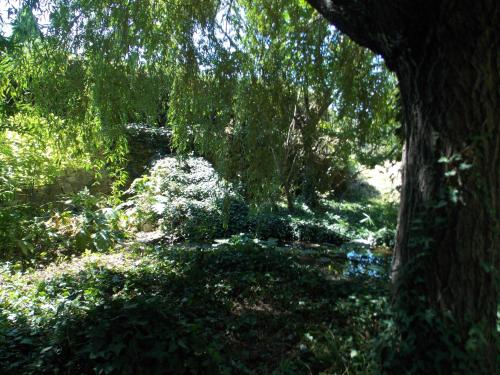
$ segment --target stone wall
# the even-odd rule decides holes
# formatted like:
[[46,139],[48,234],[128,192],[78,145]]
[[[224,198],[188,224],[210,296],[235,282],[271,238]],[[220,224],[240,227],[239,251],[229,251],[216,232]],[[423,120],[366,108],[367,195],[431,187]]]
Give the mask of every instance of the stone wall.
[[[164,128],[155,128],[140,124],[129,124],[124,131],[127,138],[129,149],[128,160],[125,169],[129,176],[128,182],[125,187],[126,189],[134,179],[143,175],[152,165],[154,161],[172,152],[171,147],[171,131]],[[41,188],[28,188],[16,194],[16,200],[23,203],[42,204],[56,201],[59,197],[80,191],[86,187],[94,194],[99,193],[110,193],[112,180],[108,177],[102,175],[99,182],[96,181],[92,172],[82,169],[72,169],[66,171],[52,183]]]
[[171,130],[164,128],[156,128],[142,124],[129,124],[126,129],[126,133],[129,149],[128,164],[127,162],[126,170],[129,176],[129,182],[133,181],[134,179],[143,175],[152,165],[154,161],[164,156],[172,153],[171,143],[172,135]]

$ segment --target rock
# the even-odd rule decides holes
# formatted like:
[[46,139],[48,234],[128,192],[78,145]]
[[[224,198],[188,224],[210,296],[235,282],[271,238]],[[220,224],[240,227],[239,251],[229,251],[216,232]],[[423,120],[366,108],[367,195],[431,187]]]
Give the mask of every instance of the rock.
[[142,226],[142,231],[145,232],[152,232],[156,229],[155,228],[151,223],[144,223]]
[[152,244],[160,242],[164,239],[166,238],[166,236],[162,231],[158,230],[154,231],[148,232],[138,232],[136,235],[136,241],[140,243],[147,244]]

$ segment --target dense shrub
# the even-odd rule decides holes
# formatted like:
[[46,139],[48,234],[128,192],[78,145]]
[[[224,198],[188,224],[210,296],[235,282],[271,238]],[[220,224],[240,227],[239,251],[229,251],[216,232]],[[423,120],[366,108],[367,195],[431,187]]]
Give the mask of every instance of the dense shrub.
[[[27,110],[3,119],[0,131],[0,258],[4,259],[19,260],[26,264],[53,257],[62,252],[67,253],[87,249],[96,249],[103,250],[111,244],[116,236],[116,212],[97,201],[87,190],[71,196],[64,202],[58,202],[64,192],[74,191],[91,182],[104,181],[110,178],[113,171],[120,176],[116,168],[119,164],[121,146],[117,140],[114,146],[116,150],[113,161],[106,159],[110,150],[104,143],[106,138],[98,121],[87,124],[86,132],[77,128],[75,123],[52,114],[44,116],[33,110]],[[95,150],[90,141],[94,137],[99,139]],[[84,203],[85,207],[75,207]]]
[[91,195],[88,190],[84,189],[80,192],[67,197],[64,201],[44,207],[37,207],[28,204],[10,205],[0,209],[0,258],[19,261],[24,265],[31,265],[41,261],[50,261],[61,255],[77,254],[86,250],[105,251],[121,240],[125,235],[120,224],[123,219],[120,211],[108,206],[104,198]]
[[338,245],[350,239],[359,238],[370,238],[373,243],[390,245],[394,234],[394,227],[383,227],[395,223],[396,206],[392,203],[376,202],[355,203],[330,201],[325,204],[325,212],[314,213],[306,208],[297,207],[295,212],[291,213],[278,205],[251,209],[235,188],[221,179],[209,163],[203,158],[192,157],[181,159],[170,156],[157,161],[150,174],[134,181],[128,193],[132,197],[120,206],[129,218],[129,227],[134,231],[161,231],[169,241],[207,241],[240,233],[244,233],[263,239],[273,238],[283,241],[300,241],[323,242]]
[[297,240],[304,241],[309,241],[330,243],[332,244],[339,245],[346,241],[347,237],[335,231],[326,224],[322,222],[302,220],[298,220],[293,223],[294,236]]
[[134,181],[129,191],[134,194],[130,201],[123,205],[135,230],[151,231],[156,229],[164,232],[171,241],[185,240],[196,241],[205,241],[218,237],[232,234],[245,229],[247,220],[248,208],[241,198],[232,188],[219,178],[217,174],[208,162],[202,158],[192,157],[181,159],[170,156],[158,160],[149,175]]
[[290,241],[294,240],[299,241],[324,242],[339,245],[347,240],[347,237],[336,231],[328,224],[315,219],[309,216],[304,217],[296,216],[289,214],[269,212],[261,212],[250,216],[249,220],[250,222],[249,226],[250,230],[256,237],[264,239],[273,238],[284,241]]
[[290,240],[293,236],[293,231],[291,226],[289,217],[269,212],[262,212],[254,215],[251,219],[251,227],[258,238],[268,239],[269,238],[275,238],[281,240]]
[[92,195],[86,188],[80,192],[69,196],[67,200],[63,202],[65,206],[63,210],[56,211],[46,223],[46,226],[56,232],[63,244],[65,249],[75,252],[81,252],[88,249],[89,250],[104,251],[123,238],[124,234],[120,227],[121,216],[119,211],[114,208],[108,206],[104,198]]
[[26,204],[17,204],[13,203],[0,208],[0,258],[5,259],[15,259],[27,261],[34,257],[43,255],[44,247],[51,243],[51,233],[44,224],[45,219],[41,210]]

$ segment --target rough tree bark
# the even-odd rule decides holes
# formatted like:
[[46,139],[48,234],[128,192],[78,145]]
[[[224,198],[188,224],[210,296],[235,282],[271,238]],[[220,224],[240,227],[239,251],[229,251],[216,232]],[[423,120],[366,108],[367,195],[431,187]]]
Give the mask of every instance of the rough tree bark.
[[[472,347],[485,372],[494,373],[498,354],[495,341],[497,315],[500,231],[500,4],[497,0],[308,0],[326,19],[357,42],[381,55],[398,77],[404,111],[405,145],[402,189],[397,238],[393,261],[395,304],[410,314],[426,310],[436,312],[448,331],[457,331],[456,345],[470,354]],[[415,359],[427,360],[432,354],[425,354],[432,342],[444,339],[430,336],[417,319],[412,324],[416,348]],[[445,358],[434,373],[446,373],[453,366],[451,358]],[[423,299],[407,298],[419,294]],[[435,335],[443,335],[436,327]]]

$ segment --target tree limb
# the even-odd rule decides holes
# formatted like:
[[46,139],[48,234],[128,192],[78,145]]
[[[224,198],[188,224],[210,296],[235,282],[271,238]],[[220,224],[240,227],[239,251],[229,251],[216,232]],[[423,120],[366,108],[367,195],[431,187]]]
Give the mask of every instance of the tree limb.
[[307,0],[321,15],[342,32],[346,34],[357,43],[368,48],[384,57],[389,66],[398,56],[405,47],[408,36],[408,30],[415,30],[414,25],[418,30],[425,29],[425,24],[421,21],[427,19],[421,15],[429,11],[428,0]]

